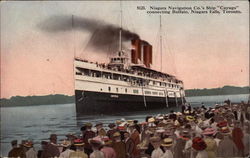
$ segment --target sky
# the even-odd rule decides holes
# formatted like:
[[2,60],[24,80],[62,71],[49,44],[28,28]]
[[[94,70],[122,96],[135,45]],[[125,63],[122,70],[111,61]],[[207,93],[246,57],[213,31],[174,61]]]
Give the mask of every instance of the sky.
[[[27,1],[7,1],[1,3],[1,94],[0,98],[7,98],[18,95],[21,96],[36,95],[59,94],[74,95],[74,87],[73,62],[74,57],[78,57],[92,61],[104,62],[108,62],[111,52],[94,48],[89,44],[94,30],[102,26],[101,24],[114,25],[119,26],[120,22],[120,3],[113,1],[39,1],[35,2]],[[147,14],[146,11],[137,10],[137,6],[157,6],[161,7],[172,6],[178,7],[209,6],[222,6],[229,7],[236,6],[241,12],[241,14],[223,14],[217,15],[207,14],[203,15],[199,14],[166,14],[162,15],[162,35],[163,39],[162,70],[163,72],[172,74],[183,81],[185,89],[202,88],[210,88],[221,87],[225,85],[242,86],[249,86],[249,3],[246,1],[203,1],[205,2],[197,1],[125,1],[122,2],[123,20],[123,28],[135,33],[139,35],[141,39],[148,41],[153,47],[153,69],[160,70],[161,56],[159,52],[159,14]],[[98,25],[85,29],[77,28],[73,29],[64,27],[72,22],[69,20],[61,23],[60,18],[65,17],[70,18],[73,14],[75,18],[98,21]],[[61,27],[61,30],[49,30],[48,27]]]

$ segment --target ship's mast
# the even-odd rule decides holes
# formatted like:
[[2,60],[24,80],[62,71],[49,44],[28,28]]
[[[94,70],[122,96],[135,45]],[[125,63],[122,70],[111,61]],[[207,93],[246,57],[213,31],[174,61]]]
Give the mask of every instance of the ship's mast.
[[120,0],[120,24],[119,37],[119,51],[122,52],[122,3]]
[[72,26],[73,36],[73,45],[74,43],[73,48],[74,46],[73,50],[74,48],[74,59],[76,56],[76,43],[75,45],[76,42],[75,37],[74,24],[74,16],[73,14],[71,18],[72,22]]
[[162,28],[161,15],[160,16],[160,59],[161,57],[160,61],[161,59],[160,65],[161,63],[160,67],[160,71],[162,72]]

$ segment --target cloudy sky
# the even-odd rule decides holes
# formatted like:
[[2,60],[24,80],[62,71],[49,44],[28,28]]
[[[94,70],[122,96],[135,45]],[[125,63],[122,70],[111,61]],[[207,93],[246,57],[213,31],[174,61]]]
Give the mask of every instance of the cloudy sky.
[[[8,98],[12,96],[19,95],[26,96],[26,95],[67,94],[72,95],[74,91],[73,68],[73,59],[75,56],[94,61],[107,62],[112,53],[109,43],[106,47],[109,35],[108,29],[111,25],[113,29],[120,23],[120,3],[109,1],[75,1],[47,1],[29,2],[13,1],[11,2],[1,2],[1,98]],[[178,14],[162,15],[163,54],[162,59],[163,63],[162,68],[164,72],[172,74],[183,80],[186,89],[195,88],[207,88],[220,87],[225,85],[244,86],[249,86],[249,3],[245,1],[234,2],[210,1],[201,2],[191,1],[176,1],[172,2],[166,1],[157,2],[147,1],[127,1],[122,3],[123,17],[123,28],[131,32],[136,34],[153,45],[153,68],[160,71],[159,34],[159,14],[147,14],[146,11],[137,10],[137,6],[146,6],[146,8],[153,6],[166,7],[170,6],[181,7],[208,6],[214,6],[237,7],[241,14],[223,14],[217,15],[207,14],[203,15],[193,14]],[[101,40],[96,39],[99,35],[102,37],[107,37],[106,43]],[[72,29],[72,23],[71,18],[74,14],[74,29]],[[94,39],[93,43],[93,33],[97,34]]]

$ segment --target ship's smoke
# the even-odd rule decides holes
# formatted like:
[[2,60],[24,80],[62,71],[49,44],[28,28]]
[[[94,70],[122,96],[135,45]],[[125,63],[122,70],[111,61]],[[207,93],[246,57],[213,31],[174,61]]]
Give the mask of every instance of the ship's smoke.
[[[44,31],[52,33],[69,31],[73,29],[78,30],[87,31],[93,34],[88,44],[90,46],[96,49],[102,50],[103,51],[107,50],[112,51],[118,50],[119,42],[119,31],[120,27],[115,25],[109,24],[105,22],[97,20],[81,17],[74,16],[73,18],[70,16],[53,16],[38,24],[38,27]],[[135,33],[128,30],[123,29],[122,32],[122,41],[127,42],[125,41],[129,41],[133,39],[140,39],[139,35]]]

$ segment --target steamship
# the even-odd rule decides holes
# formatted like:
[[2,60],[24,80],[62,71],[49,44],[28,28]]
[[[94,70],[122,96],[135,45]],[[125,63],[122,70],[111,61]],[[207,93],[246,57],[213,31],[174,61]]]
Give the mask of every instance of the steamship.
[[[90,62],[79,58],[74,58],[75,97],[76,111],[79,114],[85,113],[89,114],[100,113],[109,113],[131,111],[138,111],[154,109],[167,108],[171,106],[177,106],[185,102],[185,95],[183,82],[172,75],[155,70],[151,68],[153,63],[153,48],[151,44],[139,38],[135,38],[131,40],[131,49],[129,51],[125,51],[122,47],[122,4],[120,0],[120,17],[119,42],[119,48],[110,59],[109,63]],[[162,37],[160,34],[160,39],[161,53],[162,55]],[[161,31],[161,15],[160,17],[160,33]]]
[[91,62],[76,57],[74,61],[75,79],[75,100],[77,113],[108,113],[130,111],[137,111],[161,108],[167,108],[171,106],[177,106],[183,104],[185,101],[184,87],[183,82],[172,75],[158,71],[152,69],[152,61],[153,54],[152,49],[152,45],[140,39],[135,39],[131,41],[132,48],[130,52],[126,52],[120,48],[110,59],[110,62],[106,64],[102,64],[95,62]]

